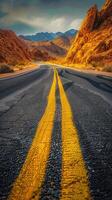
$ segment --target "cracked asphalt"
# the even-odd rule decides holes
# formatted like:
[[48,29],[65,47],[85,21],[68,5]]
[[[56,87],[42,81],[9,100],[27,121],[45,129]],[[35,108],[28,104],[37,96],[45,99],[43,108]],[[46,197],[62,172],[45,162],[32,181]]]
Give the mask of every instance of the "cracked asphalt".
[[67,69],[68,70],[61,70],[60,74],[63,84],[65,90],[69,101],[72,108],[73,116],[79,135],[80,143],[83,154],[84,159],[87,167],[89,177],[91,192],[94,200],[112,200],[112,78],[95,75],[84,74],[79,72],[75,72]]
[[[48,69],[44,68],[46,69],[41,69],[43,73],[42,76],[39,76],[38,73],[40,74],[40,70],[34,73],[34,76],[38,75],[37,76],[37,80],[34,81],[36,82],[31,83],[30,88],[29,88],[21,94],[19,94],[19,100],[13,100],[13,105],[11,105],[8,109],[8,110],[1,111],[0,122],[0,199],[6,199],[8,194],[11,189],[12,182],[14,181],[18,174],[24,162],[30,146],[32,142],[33,138],[35,134],[36,128],[43,113],[46,106],[47,101],[47,97],[51,86],[53,75],[53,71],[48,68]],[[18,96],[18,89],[19,81],[21,82],[21,77],[20,80],[18,80],[17,91],[14,85],[15,90]],[[7,104],[10,103],[10,95],[9,97],[9,102],[6,102]],[[15,80],[11,78],[11,82]],[[3,100],[1,98],[1,102],[4,101],[4,97]],[[1,94],[2,97],[6,95]],[[11,87],[13,88],[12,83],[11,83]],[[23,82],[23,86],[22,89],[24,87],[24,83]],[[32,73],[31,75],[31,76],[33,80]],[[28,84],[30,84],[28,81],[27,79]],[[4,94],[6,90],[7,89],[5,89]],[[12,93],[12,88],[11,91]]]
[[[107,76],[88,74],[69,69],[65,69],[57,67],[57,70],[72,111],[72,121],[77,130],[77,132],[83,159],[87,173],[87,178],[90,192],[92,200],[112,200],[112,78]],[[43,65],[38,69],[27,74],[16,77],[3,79],[0,80],[0,200],[7,199],[17,178],[20,173],[33,142],[37,128],[41,119],[44,114],[48,101],[48,97],[52,84],[54,71],[52,67],[47,65]],[[79,194],[79,198],[75,195],[74,190],[70,195],[68,191],[74,186],[74,183],[71,182],[71,186],[66,188],[66,194],[62,196],[62,192],[65,188],[63,190],[63,182],[64,158],[63,159],[64,151],[63,139],[62,132],[64,133],[62,125],[62,107],[63,102],[60,101],[60,96],[58,84],[56,86],[56,104],[54,122],[49,149],[49,155],[46,164],[46,168],[43,181],[42,182],[40,195],[39,199],[44,200],[66,199],[79,200],[91,199],[83,196],[83,199]],[[75,168],[72,164],[70,170],[66,169],[74,173]],[[73,157],[71,149],[70,151],[69,157]],[[69,134],[69,128],[65,134]],[[69,146],[67,146],[68,150],[69,152]],[[48,118],[48,123],[50,123]]]

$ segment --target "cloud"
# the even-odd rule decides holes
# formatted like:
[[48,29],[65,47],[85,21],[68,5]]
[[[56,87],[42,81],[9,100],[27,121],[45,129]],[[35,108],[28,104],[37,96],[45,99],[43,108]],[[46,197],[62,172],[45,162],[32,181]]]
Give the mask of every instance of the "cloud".
[[14,31],[19,34],[30,34],[35,33],[41,31],[36,29],[38,28],[31,27],[31,26],[21,22],[16,22],[16,23],[8,25],[7,26],[7,27],[3,25],[3,27],[1,28],[13,30]]
[[[21,32],[26,34],[26,32],[30,33],[34,33],[40,31],[47,31],[51,32],[61,31],[65,31],[72,28],[79,29],[82,20],[88,8],[94,3],[98,3],[96,0],[85,1],[81,0],[28,0],[18,0],[20,1],[14,0],[0,0],[0,27],[5,28],[11,28],[18,33],[22,33]],[[99,5],[103,2],[105,1],[103,0],[99,0]]]
[[73,28],[75,29],[80,29],[81,24],[83,20],[84,19],[79,19],[81,18],[77,19],[76,19],[71,22],[70,27],[71,28],[75,27]]
[[[39,31],[45,31],[52,32],[65,31],[71,28],[76,28],[76,30],[79,26],[81,19],[79,19],[71,20],[73,19],[65,16],[56,17],[58,16],[55,16],[50,19],[49,17],[42,16],[44,17],[34,15],[30,15],[26,7],[26,13],[24,9],[22,10],[21,11],[21,15],[19,9],[18,10],[18,11],[11,13],[13,12],[9,12],[8,15],[7,15],[0,19],[0,23],[4,26],[2,27],[9,27],[14,28],[12,29],[18,33],[22,32],[26,33],[24,26],[28,28],[26,28],[27,31],[29,26],[29,31],[30,33],[32,28],[32,33]],[[30,8],[30,14],[33,9],[34,8]]]

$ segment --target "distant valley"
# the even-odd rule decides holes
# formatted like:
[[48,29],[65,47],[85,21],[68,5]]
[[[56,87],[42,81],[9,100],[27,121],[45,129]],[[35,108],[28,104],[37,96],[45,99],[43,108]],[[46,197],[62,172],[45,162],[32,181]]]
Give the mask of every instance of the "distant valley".
[[[17,36],[13,31],[0,29],[0,49],[1,47],[0,56],[0,72],[9,72],[11,68],[11,72],[15,66],[19,68],[19,65],[23,67],[28,63],[34,61],[55,61],[60,58],[64,58],[66,55],[74,39],[77,32],[77,31],[73,29],[68,31],[64,33],[59,32],[54,34],[52,33],[38,33],[34,36],[31,36],[30,38],[34,37],[36,39],[37,36],[37,42],[32,39],[33,40],[27,40],[27,36]],[[53,38],[52,40],[50,39]]]

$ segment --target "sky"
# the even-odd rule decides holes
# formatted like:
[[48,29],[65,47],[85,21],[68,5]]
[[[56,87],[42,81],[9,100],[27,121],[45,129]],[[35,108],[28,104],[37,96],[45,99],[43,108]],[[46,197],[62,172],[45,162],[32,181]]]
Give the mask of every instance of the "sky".
[[0,28],[6,29],[10,29],[14,31],[18,34],[34,34],[37,32],[56,32],[61,31],[63,32],[73,28],[78,30],[83,19],[87,11],[93,4],[97,4],[99,9],[100,9],[103,4],[106,0],[0,0]]

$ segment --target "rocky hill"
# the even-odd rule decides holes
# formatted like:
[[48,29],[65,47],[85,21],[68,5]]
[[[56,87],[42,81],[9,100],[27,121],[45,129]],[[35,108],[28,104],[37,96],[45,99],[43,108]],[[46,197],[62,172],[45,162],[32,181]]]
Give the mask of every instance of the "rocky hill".
[[95,69],[97,68],[101,70],[111,71],[112,69],[112,0],[106,0],[105,3],[100,11],[98,11],[98,9],[96,5],[92,6],[87,13],[87,14],[83,22],[79,32],[76,37],[67,55],[66,60],[65,62],[69,64],[81,63],[84,64],[91,64]]
[[63,35],[53,40],[53,43],[58,46],[62,48],[63,48],[68,51],[68,50],[70,47],[75,37],[76,36],[71,36]]
[[31,52],[33,61],[52,61],[56,59],[47,52],[48,51],[43,50],[39,50],[38,47],[35,47],[31,49]]
[[60,36],[51,41],[40,41],[42,42],[38,41],[33,42],[35,41],[29,41],[25,40],[25,41],[29,47],[31,51],[31,52],[35,52],[39,50],[42,52],[43,52],[47,55],[48,54],[49,59],[50,57],[57,59],[63,57],[65,57],[71,45],[73,40],[74,40],[74,36],[71,36],[63,35],[61,36]]
[[0,29],[0,63],[5,63],[13,65],[20,63],[26,62],[27,61],[31,61],[31,54],[27,45],[24,41],[17,36],[16,35],[13,31],[8,30],[4,30]]

